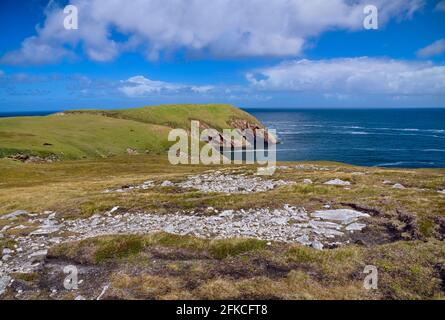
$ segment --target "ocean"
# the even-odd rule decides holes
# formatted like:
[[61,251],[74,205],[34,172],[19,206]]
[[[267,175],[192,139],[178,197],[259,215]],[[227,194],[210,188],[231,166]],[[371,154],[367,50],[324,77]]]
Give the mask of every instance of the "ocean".
[[331,110],[303,110],[251,109],[246,110],[258,118],[269,128],[276,129],[281,143],[277,148],[277,159],[283,161],[314,160],[328,160],[366,166],[416,168],[445,168],[445,109],[415,109]]
[[[415,168],[445,168],[445,109],[382,109],[354,110],[344,109],[334,110],[330,109],[322,110],[283,110],[275,108],[268,109],[245,109],[262,121],[268,128],[275,129],[281,142],[277,147],[277,157],[279,161],[323,160],[342,162],[356,165],[369,166]],[[0,117],[11,116],[20,116],[45,115],[52,112],[29,112],[27,113],[0,113]]]

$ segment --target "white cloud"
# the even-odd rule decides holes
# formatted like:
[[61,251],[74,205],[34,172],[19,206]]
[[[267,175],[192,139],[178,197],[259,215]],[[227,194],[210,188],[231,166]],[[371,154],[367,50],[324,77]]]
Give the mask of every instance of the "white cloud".
[[438,2],[435,8],[435,11],[445,11],[445,1],[442,1]]
[[[249,56],[296,56],[302,53],[307,39],[330,30],[360,30],[363,26],[363,7],[368,4],[369,0],[320,0],[316,1],[298,0],[211,0],[132,0],[131,5],[125,0],[71,0],[79,8],[79,30],[64,30],[63,25],[63,10],[53,5],[47,9],[45,24],[37,29],[37,35],[24,40],[21,48],[17,51],[6,54],[0,61],[4,63],[19,64],[41,64],[59,60],[67,56],[66,47],[83,49],[89,58],[96,61],[110,61],[126,50],[140,50],[149,59],[157,59],[164,53],[181,50],[193,53],[224,57]],[[392,18],[408,18],[423,5],[424,0],[374,0],[373,2],[379,9],[379,20],[382,26]],[[121,33],[125,39],[121,41],[113,40],[113,32]]]
[[273,67],[257,70],[246,75],[247,79],[253,87],[262,90],[297,91],[304,91],[339,94],[416,95],[445,95],[445,65],[434,65],[429,62],[422,63],[362,57],[360,58],[349,58],[325,60],[297,60],[284,62]]
[[444,53],[445,51],[445,39],[440,39],[425,47],[417,51],[417,56],[423,58],[427,58],[440,55]]
[[137,75],[121,82],[121,86],[117,89],[129,97],[145,97],[154,94],[167,93],[169,94],[183,92],[199,94],[204,94],[208,93],[214,89],[214,86],[206,85],[202,86],[190,85],[175,83],[160,81],[151,80],[141,75]]
[[1,63],[12,65],[47,64],[57,62],[63,58],[72,56],[72,54],[68,51],[62,47],[58,46],[52,46],[43,42],[40,38],[35,37],[31,37],[24,40],[20,49],[18,50],[6,53],[0,60]]
[[192,89],[190,90],[196,93],[200,93],[202,94],[207,93],[215,89],[215,87],[210,85],[207,85],[203,86],[193,86],[189,89]]

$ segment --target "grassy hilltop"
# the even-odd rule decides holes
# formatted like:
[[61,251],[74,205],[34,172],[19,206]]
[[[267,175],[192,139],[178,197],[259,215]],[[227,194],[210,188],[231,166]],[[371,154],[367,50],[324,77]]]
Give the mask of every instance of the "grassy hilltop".
[[167,141],[168,133],[172,128],[180,128],[189,129],[191,120],[198,120],[217,130],[231,127],[232,120],[238,119],[245,120],[258,125],[259,121],[247,113],[230,105],[166,105],[122,110],[87,110],[69,111],[41,117],[17,117],[0,119],[0,157],[18,154],[34,155],[43,157],[54,155],[61,159],[74,159],[103,157],[124,154],[129,147],[141,153],[160,153],[166,151],[171,143]]

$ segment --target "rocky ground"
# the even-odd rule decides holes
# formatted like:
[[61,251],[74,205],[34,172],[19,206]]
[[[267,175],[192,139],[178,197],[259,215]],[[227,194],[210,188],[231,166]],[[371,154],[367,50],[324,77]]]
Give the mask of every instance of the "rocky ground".
[[[160,183],[159,186],[164,187],[173,187],[175,186],[186,189],[195,189],[207,193],[236,193],[245,194],[268,191],[284,185],[288,185],[294,183],[288,181],[267,179],[263,179],[259,177],[250,176],[244,173],[235,174],[231,173],[225,173],[221,171],[216,171],[187,177],[187,180],[177,183],[166,180]],[[153,181],[147,181],[139,185],[127,185],[117,189],[111,190],[105,190],[105,192],[124,192],[134,190],[144,190],[157,186]]]
[[[73,217],[57,210],[35,211],[17,210],[0,215],[0,241],[1,245],[0,278],[0,296],[19,299],[40,296],[37,292],[44,291],[52,298],[83,298],[81,294],[67,297],[59,292],[64,288],[51,282],[62,276],[61,269],[70,262],[63,260],[51,260],[51,250],[67,244],[76,243],[106,236],[118,237],[132,235],[142,236],[161,233],[209,240],[226,239],[254,239],[270,247],[269,251],[281,252],[287,246],[302,245],[316,251],[329,251],[359,244],[370,246],[402,240],[412,241],[426,238],[416,217],[399,210],[396,219],[373,206],[354,203],[350,201],[334,204],[332,200],[317,200],[318,195],[312,195],[308,204],[295,205],[293,201],[285,202],[279,196],[275,204],[268,200],[269,206],[262,205],[269,194],[279,194],[279,190],[294,190],[303,193],[320,188],[332,188],[330,193],[353,192],[357,187],[356,179],[373,175],[371,171],[350,171],[346,174],[328,166],[302,164],[277,167],[278,177],[256,177],[253,170],[212,170],[173,179],[155,179],[103,189],[100,193],[112,197],[119,194],[138,197],[157,192],[179,194],[198,191],[203,194],[218,195],[249,197],[259,197],[257,206],[238,206],[234,210],[232,201],[220,202],[214,206],[200,206],[194,209],[142,210],[128,209],[128,205],[123,206],[118,202],[107,210],[100,211],[85,217]],[[434,191],[424,186],[413,186],[397,179],[383,179],[380,186],[389,192],[415,192],[419,194]],[[76,263],[86,277],[109,277],[109,268],[100,268]],[[114,297],[106,294],[110,285],[110,280],[100,282],[101,291],[82,291],[88,298]],[[37,285],[27,286],[24,277],[54,277]],[[438,219],[439,227],[435,229],[434,238],[442,241],[443,227]],[[290,171],[299,174],[298,179],[288,179]],[[443,194],[443,189],[437,188],[435,194]],[[315,199],[323,205],[313,206]],[[212,268],[222,263],[216,261]],[[150,255],[160,254],[150,251]],[[190,254],[182,252],[181,256]]]

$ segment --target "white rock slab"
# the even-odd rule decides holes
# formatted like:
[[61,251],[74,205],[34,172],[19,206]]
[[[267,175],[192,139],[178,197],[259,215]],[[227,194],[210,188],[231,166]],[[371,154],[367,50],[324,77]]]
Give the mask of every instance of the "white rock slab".
[[341,222],[343,224],[349,224],[356,221],[360,218],[365,217],[369,217],[369,215],[355,210],[349,209],[337,209],[335,210],[323,210],[317,211],[311,214],[313,216],[311,217],[320,218],[326,220],[337,221]]
[[29,213],[28,211],[22,210],[18,210],[11,213],[1,216],[0,215],[0,219],[14,219],[20,216],[24,215],[28,215]]
[[329,181],[328,181],[323,184],[327,185],[344,186],[348,186],[352,184],[348,181],[344,181],[340,179],[334,179]]
[[161,184],[162,187],[170,187],[175,185],[171,182],[172,181],[167,180],[165,182],[164,180]]
[[348,231],[360,231],[366,227],[366,224],[357,223],[353,223],[349,225],[344,228]]
[[11,281],[11,277],[7,276],[3,276],[1,277],[0,278],[0,296],[3,295]]

